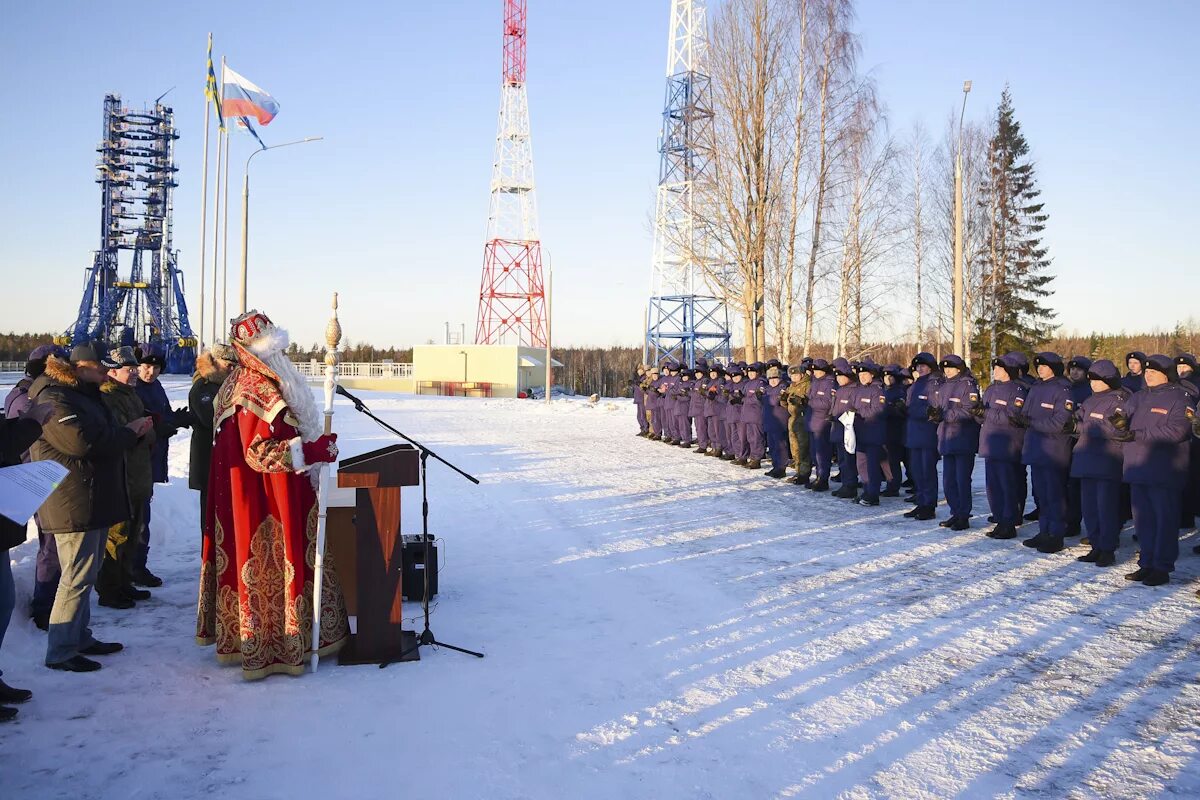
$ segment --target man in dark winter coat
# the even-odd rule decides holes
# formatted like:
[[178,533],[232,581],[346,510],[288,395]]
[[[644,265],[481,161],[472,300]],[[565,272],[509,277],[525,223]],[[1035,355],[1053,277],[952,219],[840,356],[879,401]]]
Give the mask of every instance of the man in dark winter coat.
[[1162,355],[1154,355],[1145,360],[1144,388],[1129,398],[1123,413],[1113,415],[1112,422],[1117,429],[1125,432],[1122,477],[1131,487],[1134,522],[1140,551],[1137,570],[1124,576],[1129,580],[1139,581],[1148,586],[1167,584],[1178,554],[1178,529],[1182,491],[1187,479],[1189,464],[1189,438],[1192,434],[1189,416],[1194,416],[1194,409],[1185,391],[1179,385],[1172,358]]
[[1130,394],[1121,384],[1120,372],[1110,360],[1100,360],[1090,366],[1088,375],[1093,393],[1075,411],[1076,441],[1074,445],[1071,464],[1071,477],[1080,481],[1082,514],[1091,549],[1077,560],[1107,567],[1115,564],[1115,552],[1119,544],[1121,485],[1125,434],[1114,426],[1110,419],[1124,414]]
[[978,384],[961,357],[955,354],[944,356],[940,364],[944,379],[937,388],[934,400],[929,409],[929,419],[938,423],[938,451],[943,461],[943,489],[952,516],[938,524],[956,531],[968,529],[973,505],[971,487],[974,464],[979,445],[980,426],[979,411],[982,407]]
[[[0,420],[0,467],[14,466],[22,462],[26,453],[41,434],[42,422],[54,410],[48,406],[31,406],[22,414]],[[26,539],[27,525],[0,515],[0,650],[15,606],[16,594],[8,549],[21,545]],[[25,702],[33,696],[31,691],[12,687],[0,679],[0,722],[14,718],[18,712],[10,705]]]
[[705,417],[707,403],[705,390],[709,381],[707,374],[707,362],[703,359],[698,359],[697,364],[693,372],[692,391],[689,401],[688,413],[695,425],[695,452],[703,454],[709,449],[709,441],[707,421]]
[[[1025,354],[1017,351],[1013,351],[1005,355],[1006,359],[1017,366],[1020,374],[1017,380],[1023,384],[1028,391],[1039,381],[1029,374],[1029,361]],[[1020,471],[1021,487],[1021,506],[1023,510],[1030,492],[1029,469],[1023,464]],[[1033,493],[1034,497],[1034,508],[1022,518],[1026,521],[1037,521],[1040,515],[1037,503],[1036,489]]]
[[88,344],[73,348],[69,362],[50,356],[44,373],[31,387],[30,394],[35,402],[52,404],[54,411],[43,427],[42,436],[29,451],[33,461],[54,460],[67,468],[68,474],[38,511],[42,529],[55,536],[62,571],[50,619],[46,663],[50,668],[75,672],[93,671],[101,667],[87,655],[106,655],[121,649],[121,645],[98,642],[89,629],[91,591],[99,570],[109,527],[131,517],[125,481],[124,456],[154,424],[148,416],[119,427],[101,400],[99,386],[108,377],[94,348]]
[[682,365],[678,375],[678,379],[673,394],[679,437],[675,445],[681,447],[690,448],[693,443],[693,420],[690,414],[691,402],[694,395],[693,388],[693,370],[686,365]]
[[857,373],[859,385],[852,388],[852,406],[854,413],[854,425],[857,473],[860,477],[862,491],[857,501],[861,506],[879,506],[880,487],[883,480],[882,458],[887,436],[887,402],[882,380],[882,367],[870,361],[865,361],[859,365]]
[[915,378],[907,393],[905,438],[914,484],[914,497],[915,507],[904,516],[920,520],[934,519],[938,496],[937,475],[938,448],[937,443],[937,423],[929,419],[929,409],[941,379],[936,372],[938,363],[935,357],[926,351],[915,356],[911,363]]
[[[1195,528],[1195,517],[1200,511],[1200,439],[1193,437],[1190,444],[1189,477],[1182,497],[1182,513],[1180,527],[1180,531]],[[1179,378],[1179,384],[1188,395],[1193,405],[1200,403],[1200,386],[1196,382],[1197,359],[1193,354],[1184,353],[1175,358],[1176,371]]]
[[819,358],[814,360],[809,370],[811,377],[807,403],[804,408],[806,428],[808,432],[816,477],[807,487],[813,490],[822,492],[828,490],[833,452],[830,436],[831,424],[830,418],[836,384],[834,379],[830,376],[829,363],[824,359]]
[[1023,542],[1025,546],[1037,548],[1041,553],[1054,553],[1063,549],[1063,539],[1066,534],[1066,496],[1072,445],[1071,433],[1075,409],[1070,383],[1063,374],[1065,366],[1060,356],[1051,352],[1037,353],[1035,361],[1039,381],[1030,390],[1022,413],[1013,414],[1013,423],[1026,430],[1021,460],[1029,467],[1039,508],[1039,533]]
[[[154,421],[155,443],[152,455],[153,483],[168,483],[168,455],[169,439],[177,433],[179,428],[190,424],[190,416],[185,408],[177,411],[172,408],[164,387],[158,379],[165,363],[160,352],[154,348],[148,348],[139,356],[138,377],[136,390],[148,413]],[[133,580],[138,586],[161,587],[162,581],[147,568],[152,497],[144,502],[144,526],[131,551]]]
[[[133,586],[133,551],[143,536],[144,516],[153,487],[151,459],[156,436],[152,429],[140,438],[136,446],[125,453],[125,474],[131,513],[130,519],[113,525],[109,528],[103,561],[96,584],[99,605],[120,609],[134,608],[135,601],[150,599],[151,593]],[[149,416],[135,389],[138,362],[131,347],[119,347],[109,353],[109,360],[108,379],[101,387],[101,398],[118,426]]]
[[1011,424],[1011,414],[1023,412],[1027,393],[1026,385],[1018,380],[1020,369],[1007,355],[993,361],[992,382],[983,394],[983,411],[980,438],[980,453],[985,460],[986,492],[995,525],[987,534],[990,538],[1003,539],[1015,538],[1022,518],[1024,497],[1021,490],[1023,470],[1022,453],[1025,434],[1024,429]]
[[728,436],[731,449],[724,460],[731,460],[735,466],[745,466],[748,451],[744,428],[741,421],[747,386],[742,369],[736,364],[727,369],[729,377],[724,390],[727,398],[726,413],[726,422],[728,429]]
[[[42,532],[39,525],[39,541],[35,572],[35,583],[30,605],[30,613],[37,627],[46,631],[58,583],[60,570],[54,536]],[[33,405],[29,392],[35,380],[43,374],[48,357],[53,356],[66,359],[68,354],[63,348],[53,345],[41,345],[30,353],[23,377],[10,392],[5,400],[5,418],[15,419],[27,413]]]
[[725,374],[724,367],[718,363],[714,363],[709,366],[708,379],[704,385],[705,404],[704,409],[704,423],[706,427],[708,444],[706,455],[720,458],[728,447],[724,418],[726,398],[724,394]]

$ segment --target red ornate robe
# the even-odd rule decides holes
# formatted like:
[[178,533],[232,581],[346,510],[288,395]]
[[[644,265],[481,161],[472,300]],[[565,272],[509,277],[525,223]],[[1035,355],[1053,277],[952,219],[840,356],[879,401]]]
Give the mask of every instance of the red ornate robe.
[[[196,636],[199,645],[215,644],[219,663],[240,663],[246,679],[258,679],[274,673],[301,674],[311,653],[313,584],[318,513],[316,494],[308,473],[296,471],[304,465],[297,424],[280,393],[278,376],[244,348],[238,347],[240,362],[223,385],[214,404],[214,440],[202,537],[202,560]],[[337,652],[348,640],[349,626],[343,597],[333,561],[327,554],[324,561],[321,603],[320,655]]]

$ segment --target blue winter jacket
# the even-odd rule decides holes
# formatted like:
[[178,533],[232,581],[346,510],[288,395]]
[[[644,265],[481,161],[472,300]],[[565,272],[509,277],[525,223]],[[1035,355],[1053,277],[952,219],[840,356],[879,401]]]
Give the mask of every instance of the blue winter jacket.
[[1125,408],[1134,438],[1124,445],[1122,478],[1124,482],[1134,484],[1148,484],[1181,489],[1186,485],[1188,475],[1191,428],[1186,412],[1191,405],[1185,392],[1178,384],[1171,383],[1160,386],[1144,388],[1130,397]]
[[1023,412],[1028,388],[1023,383],[1012,380],[1005,382],[994,382],[982,393],[985,412],[980,435],[980,455],[989,460],[1020,464],[1022,460],[1022,450],[1026,431],[1011,424],[1011,414]]
[[942,420],[937,427],[937,444],[939,453],[943,455],[977,454],[979,446],[980,422],[970,411],[980,404],[980,395],[978,385],[974,377],[964,371],[953,378],[944,379],[938,386],[933,402],[942,411]]
[[824,436],[828,434],[831,423],[828,418],[832,409],[836,380],[832,377],[827,375],[821,378],[812,380],[807,396],[809,402],[805,409],[805,417],[807,430],[812,434]]
[[1091,394],[1076,411],[1077,439],[1073,447],[1070,476],[1074,478],[1102,479],[1119,482],[1122,476],[1124,442],[1119,440],[1120,433],[1107,419],[1116,412],[1124,412],[1131,394],[1123,388]]
[[917,377],[909,388],[907,396],[907,422],[905,432],[906,446],[911,449],[936,449],[938,445],[938,425],[929,421],[927,416],[930,403],[934,398],[941,378],[933,373],[928,375]]
[[143,403],[147,414],[153,417],[156,437],[151,456],[153,483],[164,483],[168,482],[168,454],[169,440],[177,431],[175,415],[164,387],[159,380],[148,383],[138,380],[135,385],[136,393]]
[[785,434],[788,428],[789,414],[787,407],[780,403],[784,391],[788,388],[787,382],[781,381],[778,385],[773,387],[768,384],[762,402],[762,424],[764,431],[771,431],[777,434]]
[[1070,387],[1070,396],[1077,410],[1093,393],[1091,388],[1090,381],[1086,379],[1076,382],[1071,382]]
[[729,379],[725,386],[727,404],[725,408],[725,421],[731,424],[740,422],[742,409],[745,399],[748,383],[744,377],[740,380]]
[[849,405],[855,412],[854,428],[856,443],[863,445],[884,445],[887,440],[887,408],[885,390],[880,381],[876,380],[865,386],[860,384],[848,388],[850,397]]
[[1069,434],[1063,430],[1076,411],[1071,397],[1071,384],[1064,376],[1040,381],[1030,389],[1025,404],[1025,411],[1029,421],[1029,427],[1025,434],[1022,456],[1023,463],[1029,465],[1058,467],[1064,470],[1069,470],[1073,442]]
[[897,409],[897,403],[907,403],[907,387],[897,382],[883,389],[886,402],[886,441],[889,447],[903,446],[905,438],[905,431],[907,419],[907,411]]
[[833,393],[833,402],[829,412],[833,419],[828,430],[829,440],[835,444],[844,442],[844,425],[840,419],[841,415],[853,409],[853,391],[856,384],[844,386],[836,385],[836,378]]
[[745,401],[741,407],[740,423],[762,426],[762,402],[761,395],[765,393],[765,381],[761,378],[745,380],[746,388]]

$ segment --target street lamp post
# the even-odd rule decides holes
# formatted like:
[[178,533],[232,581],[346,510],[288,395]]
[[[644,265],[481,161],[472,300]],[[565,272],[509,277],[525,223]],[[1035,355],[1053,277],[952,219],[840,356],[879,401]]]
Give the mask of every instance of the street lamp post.
[[247,312],[247,276],[248,254],[248,209],[249,187],[249,169],[252,159],[260,153],[284,147],[317,141],[321,141],[324,137],[307,137],[303,139],[258,149],[252,152],[246,161],[244,173],[243,190],[241,261],[239,296],[240,315]]
[[957,140],[955,170],[954,225],[954,262],[953,281],[954,329],[953,348],[955,353],[968,360],[965,352],[964,331],[964,280],[963,203],[962,148],[962,131],[967,95],[971,89],[972,82],[968,80],[963,83],[963,100]]

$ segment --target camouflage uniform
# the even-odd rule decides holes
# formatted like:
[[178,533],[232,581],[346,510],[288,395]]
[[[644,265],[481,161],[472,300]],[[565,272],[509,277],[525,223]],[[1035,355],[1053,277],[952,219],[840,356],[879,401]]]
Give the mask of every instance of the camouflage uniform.
[[781,399],[788,409],[789,415],[788,427],[790,447],[797,473],[795,482],[803,485],[808,483],[812,467],[809,433],[805,423],[804,410],[810,385],[810,376],[804,372],[794,372],[798,368],[793,367],[789,376],[792,381],[785,390]]

